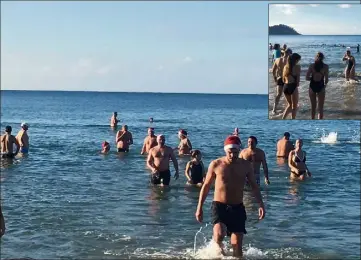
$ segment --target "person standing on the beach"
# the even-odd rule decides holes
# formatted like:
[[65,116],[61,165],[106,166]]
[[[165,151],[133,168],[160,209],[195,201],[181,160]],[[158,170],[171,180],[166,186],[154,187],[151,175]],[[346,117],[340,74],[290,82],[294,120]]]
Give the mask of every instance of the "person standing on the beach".
[[133,144],[133,140],[131,132],[128,131],[128,127],[127,125],[123,125],[121,130],[118,131],[116,137],[117,151],[120,152],[129,152],[129,146]]
[[323,119],[323,110],[325,98],[325,89],[329,79],[328,78],[329,68],[327,64],[323,63],[324,57],[323,53],[318,52],[315,58],[315,62],[310,65],[307,72],[306,77],[306,81],[310,81],[309,90],[309,94],[311,105],[311,118],[315,120],[316,109],[317,105],[319,112],[318,119]]
[[187,136],[187,131],[186,131],[182,129],[180,131],[179,129],[178,135],[180,142],[177,148],[175,148],[179,150],[178,151],[179,155],[188,155],[190,154],[192,149],[192,145],[188,137]]
[[157,138],[154,133],[154,128],[150,127],[149,129],[148,127],[148,135],[144,140],[143,146],[141,151],[141,155],[145,155],[144,154],[149,152],[149,150],[157,145]]
[[290,140],[290,134],[289,132],[285,132],[283,138],[280,139],[277,143],[277,157],[286,158],[287,158],[290,152],[290,151],[294,149],[294,146]]
[[114,112],[111,118],[110,122],[110,126],[116,128],[118,123],[119,122],[121,121],[117,119],[117,112]]
[[[16,138],[12,135],[11,136],[12,128],[11,126],[6,126],[5,129],[5,134],[0,137],[1,149],[1,157],[4,158],[13,158],[18,154],[20,149],[20,145]],[[14,154],[13,152],[13,147],[14,143],[16,146],[16,150]]]
[[266,185],[270,184],[269,178],[268,175],[268,168],[265,154],[263,150],[256,147],[258,142],[256,137],[251,135],[248,139],[248,148],[243,149],[240,153],[239,156],[241,158],[251,162],[253,166],[254,174],[257,184],[260,185],[260,167],[262,163],[262,165],[265,178],[265,183]]
[[29,137],[27,133],[28,128],[29,130],[29,126],[27,123],[23,122],[21,125],[21,129],[16,136],[16,138],[18,142],[20,145],[20,153],[25,154],[27,154],[29,150]]
[[230,237],[234,257],[242,257],[243,253],[242,251],[243,237],[247,232],[245,228],[245,224],[247,217],[246,211],[243,202],[243,189],[247,178],[253,190],[254,195],[259,204],[259,219],[265,218],[265,209],[259,188],[256,182],[252,166],[250,162],[238,157],[240,149],[240,141],[238,137],[234,136],[230,136],[225,139],[224,146],[225,156],[212,161],[209,166],[205,181],[200,192],[198,205],[195,215],[198,222],[203,222],[203,205],[214,181],[215,183],[214,196],[212,204],[213,241],[217,243],[221,249],[223,256],[225,253],[223,250],[223,240],[226,235]]
[[175,170],[175,176],[174,174],[175,179],[178,179],[179,175],[178,162],[175,156],[173,149],[170,147],[165,145],[165,135],[157,135],[157,145],[149,150],[147,161],[147,167],[152,171],[151,178],[151,183],[155,185],[169,185],[171,177],[171,173],[169,167],[169,161],[172,160]]
[[2,237],[5,233],[5,221],[2,211],[1,203],[0,205],[0,237]]
[[283,92],[285,97],[287,101],[287,105],[282,115],[282,119],[286,118],[291,111],[292,113],[292,119],[296,118],[298,102],[299,95],[298,90],[299,85],[300,81],[301,68],[298,63],[301,59],[301,55],[294,53],[289,56],[286,64],[283,70],[282,76],[284,84]]
[[284,68],[287,63],[288,57],[292,54],[292,50],[289,48],[287,48],[284,53],[285,54],[281,57],[276,59],[273,65],[272,70],[273,76],[276,86],[276,95],[272,113],[275,114],[276,112],[279,101],[282,95],[284,83],[282,79],[282,75],[283,71]]
[[342,60],[348,62],[346,67],[345,70],[345,75],[346,81],[352,80],[356,80],[355,77],[355,66],[356,64],[354,56],[351,55],[351,51],[349,50],[347,50],[345,55],[344,56]]
[[303,143],[302,139],[297,139],[295,145],[295,149],[291,151],[288,157],[288,164],[291,170],[290,179],[295,180],[303,180],[307,177],[311,177],[311,174],[306,164],[306,152],[302,150]]

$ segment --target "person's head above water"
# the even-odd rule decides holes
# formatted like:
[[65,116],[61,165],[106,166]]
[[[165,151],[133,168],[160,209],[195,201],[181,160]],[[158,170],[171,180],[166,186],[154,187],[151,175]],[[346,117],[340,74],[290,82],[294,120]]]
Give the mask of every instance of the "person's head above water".
[[8,125],[8,126],[5,127],[5,132],[10,134],[12,131],[12,127]]
[[237,134],[239,133],[239,128],[237,126],[234,130],[234,133]]
[[301,149],[303,145],[303,140],[300,138],[298,138],[295,143],[295,148],[297,149]]
[[240,139],[236,136],[229,136],[225,139],[224,144],[224,150],[226,154],[226,157],[229,162],[234,162],[238,159],[240,148],[241,143]]
[[149,123],[150,121],[152,124],[153,120],[153,117],[150,117],[149,119]]
[[29,126],[26,122],[22,122],[24,123],[21,123],[21,128],[25,130],[28,130]]
[[113,112],[113,115],[116,116],[117,116],[117,112]]
[[195,150],[193,150],[191,154],[191,157],[194,159],[201,160],[202,156],[201,151],[197,149]]
[[123,131],[128,131],[128,126],[127,125],[123,125],[122,128]]
[[348,49],[346,52],[347,55],[351,55],[351,51]]
[[110,149],[110,144],[106,141],[105,140],[102,144],[102,149],[106,151],[109,151]]
[[161,134],[157,136],[157,141],[158,145],[162,147],[163,146],[165,145],[165,136],[162,134]]
[[254,149],[256,146],[258,142],[257,138],[254,136],[249,136],[248,141],[248,147],[252,149]]
[[148,130],[148,135],[150,136],[154,136],[154,128],[153,127],[149,127]]
[[290,138],[290,133],[289,132],[285,132],[284,134],[284,138],[287,140],[291,139]]
[[187,131],[183,130],[185,129],[180,129],[182,130],[179,130],[178,135],[179,138],[186,138],[187,136]]

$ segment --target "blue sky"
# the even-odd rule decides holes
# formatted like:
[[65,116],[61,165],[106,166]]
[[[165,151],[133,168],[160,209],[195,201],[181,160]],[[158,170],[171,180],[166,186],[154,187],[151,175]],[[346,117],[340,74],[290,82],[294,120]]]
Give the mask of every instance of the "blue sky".
[[349,4],[345,3],[341,4],[304,4],[300,5],[290,4],[274,4],[270,5],[269,22],[270,25],[281,24],[286,24],[291,26],[297,30],[300,34],[315,35],[361,35],[361,7],[360,3],[356,4]]
[[249,93],[266,94],[268,90],[268,2],[147,2],[58,1],[30,2],[7,1],[1,3],[1,89],[44,90],[128,91],[143,92],[186,92],[209,93]]

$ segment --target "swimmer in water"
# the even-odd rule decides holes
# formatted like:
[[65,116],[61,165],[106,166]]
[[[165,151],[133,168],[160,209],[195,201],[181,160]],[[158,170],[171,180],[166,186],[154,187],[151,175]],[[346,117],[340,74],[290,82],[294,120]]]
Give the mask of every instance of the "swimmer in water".
[[[239,158],[241,158],[251,162],[253,166],[254,174],[255,177],[258,185],[260,185],[260,167],[262,163],[262,165],[265,178],[264,180],[266,185],[269,185],[270,183],[268,175],[268,168],[265,154],[263,150],[256,147],[258,143],[258,139],[254,136],[250,136],[248,139],[248,148],[243,149],[239,154]],[[245,183],[248,184],[248,182]]]
[[27,133],[28,129],[29,129],[29,125],[27,123],[23,122],[21,125],[21,129],[16,136],[16,138],[18,142],[20,145],[20,153],[25,154],[27,154],[29,150],[29,137]]
[[286,118],[291,111],[292,114],[292,120],[296,118],[298,102],[299,95],[298,90],[300,79],[301,68],[299,64],[298,64],[301,59],[301,55],[294,53],[289,56],[286,64],[283,69],[282,77],[284,84],[283,92],[285,97],[287,101],[287,105],[282,116],[282,120]]
[[179,155],[190,155],[192,149],[192,145],[188,137],[187,136],[187,131],[186,131],[182,129],[178,131],[178,136],[180,140],[180,142],[177,148],[175,148],[179,150],[178,151]]
[[124,125],[121,130],[118,131],[116,137],[117,151],[120,152],[129,152],[129,148],[133,143],[132,133],[128,131],[128,126],[126,125]]
[[149,150],[147,161],[147,167],[152,171],[151,178],[151,183],[155,185],[160,185],[165,186],[169,185],[171,177],[171,173],[169,167],[169,161],[172,160],[174,166],[175,172],[174,179],[178,179],[179,175],[178,162],[175,156],[173,149],[165,144],[165,135],[157,135],[157,145]]
[[358,44],[356,48],[358,50],[355,52],[359,53],[360,51],[360,44]]
[[255,197],[259,205],[258,214],[260,220],[264,218],[266,213],[265,208],[259,188],[256,182],[251,163],[238,157],[240,149],[240,141],[238,137],[234,136],[230,136],[225,139],[224,146],[225,156],[212,161],[209,166],[205,180],[200,192],[198,204],[195,216],[198,222],[202,223],[203,219],[203,205],[211,188],[215,181],[212,208],[213,241],[218,244],[223,255],[225,255],[223,248],[223,240],[225,236],[229,236],[233,251],[233,256],[239,258],[243,256],[242,247],[244,234],[247,234],[245,227],[247,215],[243,201],[244,186],[247,178],[251,186]]
[[203,184],[205,176],[205,169],[204,165],[202,161],[202,155],[200,151],[201,150],[193,150],[191,154],[191,159],[192,160],[187,163],[185,171],[185,175],[188,181],[187,182],[188,185],[195,185],[201,187]]
[[114,112],[111,118],[110,122],[110,126],[114,128],[116,128],[118,123],[119,122],[121,121],[117,119],[117,112]]
[[[11,136],[12,128],[11,126],[6,126],[5,129],[5,134],[0,137],[1,151],[1,158],[5,158],[10,159],[14,158],[19,152],[20,148],[20,145],[16,138],[12,135]],[[13,152],[13,147],[14,143],[16,146],[16,150],[14,154]]]
[[346,81],[353,80],[358,81],[355,77],[355,66],[356,64],[354,56],[351,55],[351,51],[349,50],[347,50],[342,60],[345,61],[347,61],[347,66],[345,69],[345,75]]
[[152,123],[153,123],[153,117],[151,117],[150,119],[149,117],[149,122]]
[[1,204],[0,207],[0,237],[2,237],[5,233],[5,221],[2,211]]
[[303,180],[307,177],[311,177],[311,173],[308,169],[306,163],[306,152],[302,150],[303,143],[302,139],[297,139],[295,145],[295,149],[291,151],[288,157],[288,164],[290,168],[291,172],[290,177],[291,180]]
[[145,155],[144,154],[149,152],[149,150],[157,145],[157,138],[154,134],[154,128],[148,128],[148,135],[144,140],[143,146],[141,151],[141,155]]
[[110,144],[106,141],[105,140],[102,144],[102,148],[101,153],[104,154],[108,154],[110,150]]
[[272,44],[270,42],[269,44],[269,50],[272,50],[273,48]]
[[291,150],[292,151],[294,148],[294,146],[290,140],[290,134],[289,132],[285,132],[283,138],[280,139],[277,143],[277,157],[286,158],[287,158]]
[[276,85],[276,95],[274,104],[272,112],[274,114],[276,113],[278,104],[280,99],[282,95],[284,84],[282,77],[283,70],[284,68],[287,63],[289,55],[293,54],[292,53],[292,49],[287,48],[284,53],[285,54],[281,57],[276,59],[273,65],[272,70],[273,77]]
[[323,53],[318,52],[315,58],[315,62],[310,65],[306,74],[306,81],[310,81],[309,90],[309,94],[311,105],[311,118],[315,120],[316,108],[317,105],[319,111],[318,115],[318,119],[323,119],[323,110],[325,98],[325,89],[327,85],[329,78],[328,79],[329,68],[327,64],[323,63],[324,57]]

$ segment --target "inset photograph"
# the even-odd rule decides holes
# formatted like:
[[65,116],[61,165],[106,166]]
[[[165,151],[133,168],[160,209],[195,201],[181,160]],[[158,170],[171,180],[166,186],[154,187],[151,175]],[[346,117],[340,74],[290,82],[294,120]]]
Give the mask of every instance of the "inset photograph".
[[346,119],[350,120],[361,119],[361,67],[360,62],[361,26],[360,22],[361,4],[269,4],[269,119]]

